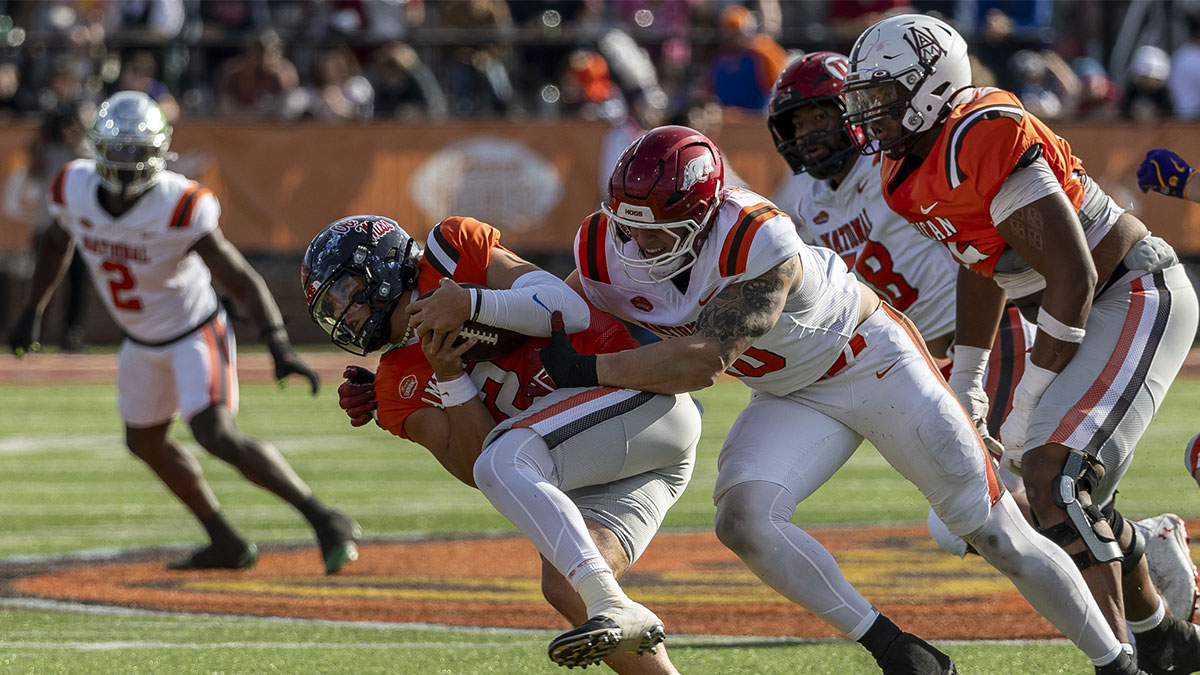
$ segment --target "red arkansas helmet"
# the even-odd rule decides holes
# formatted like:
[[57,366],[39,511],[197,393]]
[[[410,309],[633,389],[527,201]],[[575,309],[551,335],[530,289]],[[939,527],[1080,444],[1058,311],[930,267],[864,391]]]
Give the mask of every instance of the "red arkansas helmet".
[[[834,52],[823,51],[810,53],[792,61],[783,71],[773,86],[768,112],[768,125],[778,151],[796,174],[807,172],[815,178],[826,179],[838,173],[856,147],[851,134],[862,134],[858,129],[851,129],[843,123],[844,106],[840,98],[849,66],[847,57]],[[793,117],[794,111],[802,106],[826,103],[833,103],[837,118],[832,120],[828,131],[815,131],[797,138]],[[814,161],[805,159],[807,148],[811,143],[834,137],[835,151]]]
[[[653,283],[672,278],[693,265],[719,205],[723,182],[723,164],[720,151],[710,139],[696,130],[682,126],[665,126],[653,129],[627,147],[618,160],[611,175],[602,210],[614,227],[608,228],[618,258],[627,271],[646,270],[645,274],[629,274],[636,282]],[[665,230],[676,238],[675,245],[665,252],[647,257],[629,239],[629,228],[649,228]]]

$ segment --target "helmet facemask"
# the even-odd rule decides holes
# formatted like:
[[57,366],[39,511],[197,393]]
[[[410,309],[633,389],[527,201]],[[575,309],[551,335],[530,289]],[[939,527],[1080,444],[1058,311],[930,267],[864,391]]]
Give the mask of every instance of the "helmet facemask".
[[154,185],[167,160],[174,157],[169,152],[171,128],[158,105],[148,96],[139,92],[119,92],[101,104],[88,137],[94,151],[98,177],[102,187],[109,193],[125,197],[131,197],[142,194]]
[[[769,117],[768,124],[778,151],[788,163],[794,174],[807,173],[815,179],[824,180],[837,175],[843,168],[848,160],[858,149],[842,120],[842,108],[835,97],[807,99],[797,105],[782,109]],[[815,130],[796,137],[795,113],[807,106],[819,106],[828,112],[830,119],[829,127],[823,130]],[[817,159],[808,159],[808,148],[813,145],[830,148],[830,153]]]
[[[715,211],[715,205],[708,210],[699,222],[693,219],[666,223],[642,222],[614,212],[605,201],[601,206],[603,212],[613,226],[607,229],[612,240],[614,252],[630,279],[639,283],[652,284],[671,279],[689,269],[695,264],[698,251],[703,241],[698,241],[699,233],[704,232]],[[625,252],[626,244],[633,241],[630,232],[631,228],[660,230],[670,236],[674,243],[663,252],[649,257],[643,256],[640,246],[632,256]],[[643,270],[645,275],[634,274],[631,270]],[[621,205],[617,210],[625,211]]]
[[[846,109],[846,121],[848,125],[862,130],[864,141],[858,148],[861,153],[867,155],[883,152],[893,160],[905,156],[922,134],[913,130],[922,126],[923,116],[911,106],[912,92],[900,85],[897,79],[889,77],[854,87],[847,86],[842,96]],[[900,126],[898,136],[880,143],[871,125],[882,120],[899,121]]]

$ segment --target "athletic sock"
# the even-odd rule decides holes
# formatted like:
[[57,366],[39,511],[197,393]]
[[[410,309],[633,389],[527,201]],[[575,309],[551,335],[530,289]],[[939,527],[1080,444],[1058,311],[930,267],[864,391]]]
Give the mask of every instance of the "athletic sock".
[[601,613],[607,608],[622,604],[626,597],[609,568],[588,570],[578,581],[576,587],[587,608],[587,613],[589,618]]
[[1129,629],[1134,633],[1144,633],[1158,627],[1162,622],[1166,615],[1165,606],[1166,604],[1160,596],[1158,605],[1156,609],[1148,618],[1138,621],[1127,620],[1126,622]]
[[314,494],[297,507],[300,512],[314,528],[325,525],[328,521],[330,516],[330,509],[321,502]]
[[215,548],[238,546],[245,548],[246,542],[236,531],[220,511],[215,511],[212,515],[200,521]]
[[871,654],[879,662],[891,644],[902,632],[890,619],[880,613],[876,620],[862,637],[858,640]]

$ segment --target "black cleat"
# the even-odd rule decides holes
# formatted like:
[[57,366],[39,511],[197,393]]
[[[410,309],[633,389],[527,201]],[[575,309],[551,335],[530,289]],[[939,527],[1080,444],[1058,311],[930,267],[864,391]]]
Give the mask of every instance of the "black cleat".
[[903,631],[889,644],[882,657],[876,661],[885,675],[957,675],[959,671],[951,658],[917,636]]
[[255,544],[247,543],[244,548],[232,550],[224,548],[218,549],[211,545],[196,551],[187,558],[167,564],[167,569],[174,570],[200,570],[211,569],[248,570],[253,568],[259,559],[259,552]]
[[344,566],[358,558],[357,540],[362,536],[361,528],[357,522],[337,510],[331,512],[327,522],[314,529],[321,551],[326,575],[332,575],[341,570]]
[[548,653],[550,659],[559,665],[571,668],[578,666],[585,667],[598,663],[612,654],[626,652],[653,653],[657,645],[665,641],[665,630],[661,621],[651,612],[640,604],[629,602],[613,609],[613,614],[619,616],[624,626],[615,619],[604,615],[594,616],[583,624],[558,636],[550,643]]
[[1095,675],[1148,675],[1134,664],[1133,659],[1123,650],[1116,660],[1105,665],[1095,667]]
[[1146,632],[1134,634],[1137,654],[1137,665],[1149,675],[1194,673],[1200,670],[1200,636],[1197,632],[1197,626],[1172,616],[1167,615],[1159,626]]

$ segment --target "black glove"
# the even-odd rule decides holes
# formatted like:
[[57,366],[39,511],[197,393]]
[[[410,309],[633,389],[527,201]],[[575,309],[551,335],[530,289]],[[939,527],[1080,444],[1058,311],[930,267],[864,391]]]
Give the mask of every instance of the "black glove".
[[578,387],[592,387],[599,386],[596,368],[596,355],[580,355],[571,343],[565,331],[561,311],[554,311],[551,318],[552,333],[549,345],[539,350],[538,354],[543,367],[557,388]]
[[350,419],[352,426],[359,427],[364,425],[375,419],[375,412],[378,406],[373,384],[374,380],[374,373],[367,369],[356,366],[347,366],[342,376],[347,380],[338,389],[339,405],[347,414]]
[[320,376],[308,366],[292,349],[287,341],[272,340],[268,342],[268,347],[274,360],[275,372],[275,378],[281,386],[289,375],[296,374],[306,378],[310,383],[312,395],[316,396],[320,388]]
[[40,330],[40,318],[32,308],[26,308],[20,314],[15,324],[11,327],[8,337],[10,349],[15,356],[20,357],[27,352],[40,350],[39,336]]

